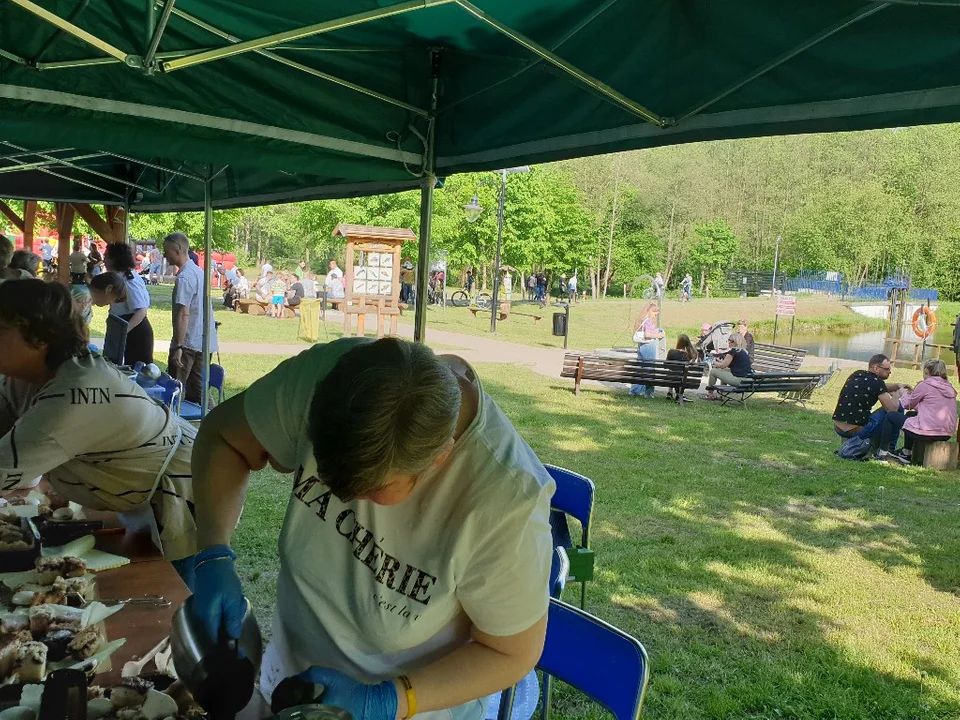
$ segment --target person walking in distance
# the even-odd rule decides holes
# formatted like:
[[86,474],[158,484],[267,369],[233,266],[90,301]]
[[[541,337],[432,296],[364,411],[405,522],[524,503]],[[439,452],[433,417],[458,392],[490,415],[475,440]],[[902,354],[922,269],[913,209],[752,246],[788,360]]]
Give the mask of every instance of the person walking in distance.
[[189,257],[189,241],[185,235],[177,232],[164,237],[163,247],[166,260],[178,269],[173,290],[173,333],[168,360],[168,373],[185,384],[184,396],[187,401],[198,403],[202,402],[203,387],[202,382],[203,359],[202,352],[203,322],[210,322],[210,352],[218,349],[216,331],[211,303],[204,306],[203,299],[204,272]]

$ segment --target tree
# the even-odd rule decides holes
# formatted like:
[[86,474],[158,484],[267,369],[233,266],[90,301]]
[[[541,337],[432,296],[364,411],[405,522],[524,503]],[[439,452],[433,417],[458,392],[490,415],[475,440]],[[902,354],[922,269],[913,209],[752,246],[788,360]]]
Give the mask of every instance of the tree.
[[717,219],[709,223],[696,225],[694,231],[697,238],[691,249],[691,259],[699,267],[701,292],[709,297],[711,281],[727,266],[739,247],[739,240],[724,219]]

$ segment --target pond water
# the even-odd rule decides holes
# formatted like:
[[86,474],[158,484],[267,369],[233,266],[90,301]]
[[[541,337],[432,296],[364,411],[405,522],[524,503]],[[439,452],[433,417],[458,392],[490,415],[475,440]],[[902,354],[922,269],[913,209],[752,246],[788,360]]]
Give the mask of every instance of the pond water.
[[[885,331],[872,331],[851,335],[827,333],[812,335],[794,335],[792,346],[804,349],[811,355],[860,361],[865,361],[878,352],[890,352],[890,347],[884,348],[884,338],[889,334]],[[939,344],[952,344],[953,329],[949,321],[938,327],[932,341]],[[902,360],[909,360],[913,358],[914,349],[912,345],[902,346],[898,357]],[[949,367],[955,365],[955,354],[951,351],[943,350],[940,357]],[[777,344],[787,344],[790,338],[788,329],[787,333],[778,333]],[[912,330],[906,329],[903,336],[906,341],[915,339]],[[928,358],[933,357],[934,351],[929,348],[923,357]],[[773,338],[764,338],[768,342]]]

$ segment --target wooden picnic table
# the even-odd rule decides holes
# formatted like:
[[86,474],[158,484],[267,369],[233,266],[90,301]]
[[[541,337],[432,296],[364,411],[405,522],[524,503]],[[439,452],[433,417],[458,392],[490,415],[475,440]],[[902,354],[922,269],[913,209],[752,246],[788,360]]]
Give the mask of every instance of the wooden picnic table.
[[[111,670],[96,677],[96,684],[106,687],[120,683],[122,667],[127,661],[139,659],[169,635],[173,615],[190,593],[171,563],[165,561],[147,533],[110,533],[97,536],[96,547],[101,550],[130,558],[131,563],[122,567],[97,573],[100,598],[122,598],[147,595],[162,595],[172,603],[168,608],[149,608],[128,606],[105,621],[108,641],[126,637],[126,643],[111,657]],[[263,720],[271,715],[269,707],[257,689],[248,706],[237,715],[237,720]],[[149,663],[143,674],[149,674],[153,669]]]
[[[122,666],[129,660],[138,659],[169,635],[173,615],[190,593],[171,563],[165,561],[146,533],[133,534],[118,533],[98,536],[96,546],[100,550],[131,558],[131,563],[122,567],[97,573],[99,597],[119,599],[147,595],[161,595],[172,602],[170,607],[162,608],[128,606],[105,621],[108,641],[123,637],[127,641],[111,658],[111,671],[97,676],[96,683],[102,686],[114,685],[120,681]],[[143,672],[149,673],[150,665]]]

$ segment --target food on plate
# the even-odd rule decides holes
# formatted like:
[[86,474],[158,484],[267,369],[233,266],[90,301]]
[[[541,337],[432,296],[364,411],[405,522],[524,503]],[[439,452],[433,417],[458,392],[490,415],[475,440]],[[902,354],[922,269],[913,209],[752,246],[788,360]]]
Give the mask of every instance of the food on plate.
[[5,635],[10,635],[29,629],[30,621],[29,615],[23,611],[17,611],[6,613],[0,616],[0,634]]
[[72,578],[81,577],[86,574],[87,569],[86,564],[82,559],[74,557],[41,557],[36,560],[37,582],[42,585],[52,585],[58,577],[65,578]]
[[52,519],[55,521],[68,521],[74,519],[74,511],[68,507],[60,507],[52,511]]
[[74,608],[58,605],[41,605],[30,608],[29,615],[30,630],[35,637],[54,630],[65,629],[77,631],[80,629],[83,612],[81,608]]
[[68,653],[79,659],[85,659],[89,658],[95,654],[104,646],[106,639],[99,625],[92,625],[78,632],[73,639],[67,646]]
[[62,591],[68,595],[76,595],[85,599],[91,593],[93,582],[93,575],[85,575],[78,577],[57,578],[52,585],[53,591]]
[[27,541],[24,534],[18,517],[9,518],[3,515],[0,523],[0,551],[19,550],[30,548],[33,545]]
[[44,643],[48,649],[48,660],[52,662],[58,662],[64,659],[68,653],[68,647],[78,633],[71,630],[62,629],[49,632],[40,637],[40,641]]
[[12,673],[16,676],[19,682],[24,683],[42,682],[46,674],[47,648],[43,643],[34,641],[17,643],[17,645],[13,658]]
[[12,601],[15,606],[34,606],[46,604],[51,604],[66,605],[67,601],[67,593],[65,590],[56,588],[51,586],[49,589],[39,590],[20,590],[14,593]]
[[110,692],[110,699],[113,707],[117,709],[128,708],[138,708],[142,706],[146,698],[148,691],[153,689],[153,683],[140,677],[123,678],[120,684],[112,688]]

